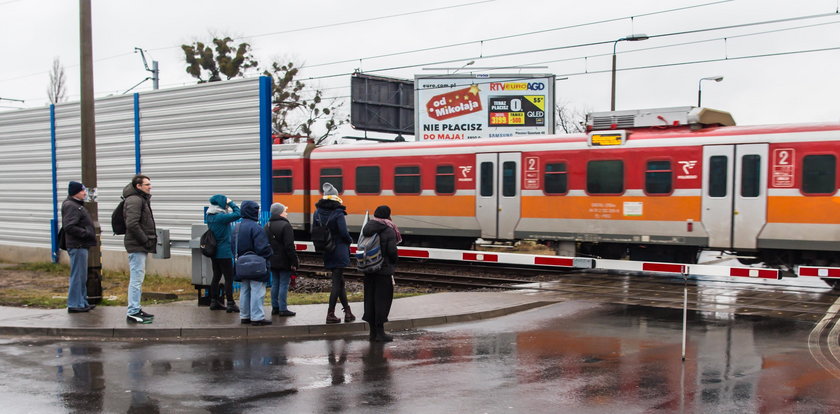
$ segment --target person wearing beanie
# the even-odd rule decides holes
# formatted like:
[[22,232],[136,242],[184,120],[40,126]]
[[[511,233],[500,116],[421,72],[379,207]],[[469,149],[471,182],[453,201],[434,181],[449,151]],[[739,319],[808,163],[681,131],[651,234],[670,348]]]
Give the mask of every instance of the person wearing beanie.
[[377,342],[389,342],[394,339],[384,331],[384,324],[388,321],[388,317],[393,300],[393,276],[398,258],[397,246],[402,240],[398,227],[391,220],[391,209],[386,204],[376,208],[373,218],[369,219],[362,229],[362,237],[367,238],[379,234],[380,246],[383,257],[382,267],[375,272],[365,273],[363,281],[364,289],[364,312],[362,319],[368,323],[370,328],[370,341]]
[[[210,205],[207,209],[206,221],[209,229],[212,231],[217,243],[216,253],[211,259],[213,274],[210,287],[210,310],[225,310],[229,313],[240,312],[240,308],[236,305],[233,295],[233,274],[230,224],[241,218],[240,208],[233,200],[222,194],[216,194],[209,198]],[[227,301],[227,306],[223,305],[219,295],[219,285],[224,275],[224,296]]]
[[67,304],[68,313],[76,313],[87,312],[94,308],[87,300],[87,281],[89,248],[97,245],[96,235],[92,219],[84,206],[84,201],[87,194],[85,186],[81,183],[76,181],[70,181],[68,187],[68,197],[61,205],[62,219],[62,229],[58,237],[62,238],[70,259],[70,269]]
[[294,234],[291,223],[287,220],[288,210],[286,206],[280,203],[273,203],[270,208],[270,221],[263,227],[269,239],[273,254],[270,258],[271,276],[271,301],[272,309],[271,314],[286,317],[294,316],[297,314],[287,308],[287,297],[292,273],[299,266],[299,262],[294,241]]
[[346,208],[338,195],[338,191],[331,183],[327,182],[323,186],[323,198],[316,203],[316,210],[313,216],[313,223],[327,227],[334,242],[334,248],[330,251],[324,251],[324,265],[326,269],[331,271],[332,287],[330,295],[326,323],[338,323],[342,320],[335,316],[335,308],[337,300],[341,301],[345,315],[344,322],[351,322],[356,319],[350,309],[346,294],[343,271],[349,264],[349,247],[353,241],[348,231],[345,218]]

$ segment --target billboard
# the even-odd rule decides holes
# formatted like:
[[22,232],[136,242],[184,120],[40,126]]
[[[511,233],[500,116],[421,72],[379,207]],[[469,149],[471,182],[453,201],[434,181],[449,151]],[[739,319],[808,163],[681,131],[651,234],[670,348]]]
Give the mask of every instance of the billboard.
[[351,79],[351,126],[356,129],[370,131],[411,135],[415,132],[414,123],[414,83],[410,80],[367,75],[356,72]]
[[498,138],[527,135],[546,135],[554,133],[554,75],[540,74],[493,75],[481,74],[455,75],[419,75],[415,77],[415,120],[417,141],[438,141],[483,138]]

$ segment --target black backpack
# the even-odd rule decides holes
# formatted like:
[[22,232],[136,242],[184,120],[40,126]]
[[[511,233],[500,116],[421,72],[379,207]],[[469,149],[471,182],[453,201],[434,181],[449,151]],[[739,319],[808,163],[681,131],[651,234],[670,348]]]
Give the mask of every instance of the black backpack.
[[200,239],[200,249],[202,254],[207,257],[211,258],[215,257],[217,250],[218,245],[214,233],[209,229],[204,232]]
[[123,198],[117,206],[112,213],[111,218],[111,224],[112,230],[115,235],[124,235],[126,232],[126,226],[124,213],[124,209],[125,199]]
[[329,220],[325,223],[321,223],[320,218],[317,214],[311,229],[311,239],[315,248],[316,252],[332,252],[335,248],[335,243],[332,237],[331,232],[328,227]]

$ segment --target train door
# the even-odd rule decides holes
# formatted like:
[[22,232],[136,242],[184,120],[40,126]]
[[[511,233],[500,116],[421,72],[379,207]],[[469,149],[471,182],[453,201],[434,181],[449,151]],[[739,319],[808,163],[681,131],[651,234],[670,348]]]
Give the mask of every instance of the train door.
[[521,182],[520,175],[521,153],[481,153],[476,155],[477,176],[476,217],[481,228],[481,237],[487,239],[513,239],[516,226],[520,218],[520,204]]
[[704,147],[703,180],[703,203],[702,220],[709,237],[709,246],[713,248],[730,248],[753,249],[757,248],[757,237],[766,221],[766,196],[767,172],[765,167],[768,150],[768,144],[743,144],[741,145],[717,145]]

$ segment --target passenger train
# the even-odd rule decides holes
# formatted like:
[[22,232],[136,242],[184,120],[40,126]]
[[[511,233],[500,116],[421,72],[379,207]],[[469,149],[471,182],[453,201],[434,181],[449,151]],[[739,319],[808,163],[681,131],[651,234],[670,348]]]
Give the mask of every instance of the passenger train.
[[796,265],[840,266],[840,198],[837,163],[840,152],[840,124],[799,124],[764,126],[735,126],[730,114],[705,108],[686,107],[597,113],[587,115],[587,133],[435,142],[409,142],[363,145],[336,145],[316,147],[310,143],[275,144],[273,150],[274,200],[286,204],[299,236],[305,238],[323,182],[333,183],[347,207],[350,232],[359,232],[365,213],[384,203],[390,206],[407,245],[467,249],[478,239],[498,241],[535,240],[554,247],[559,255],[695,263],[702,249],[734,252],[743,263],[756,262],[793,271]]

